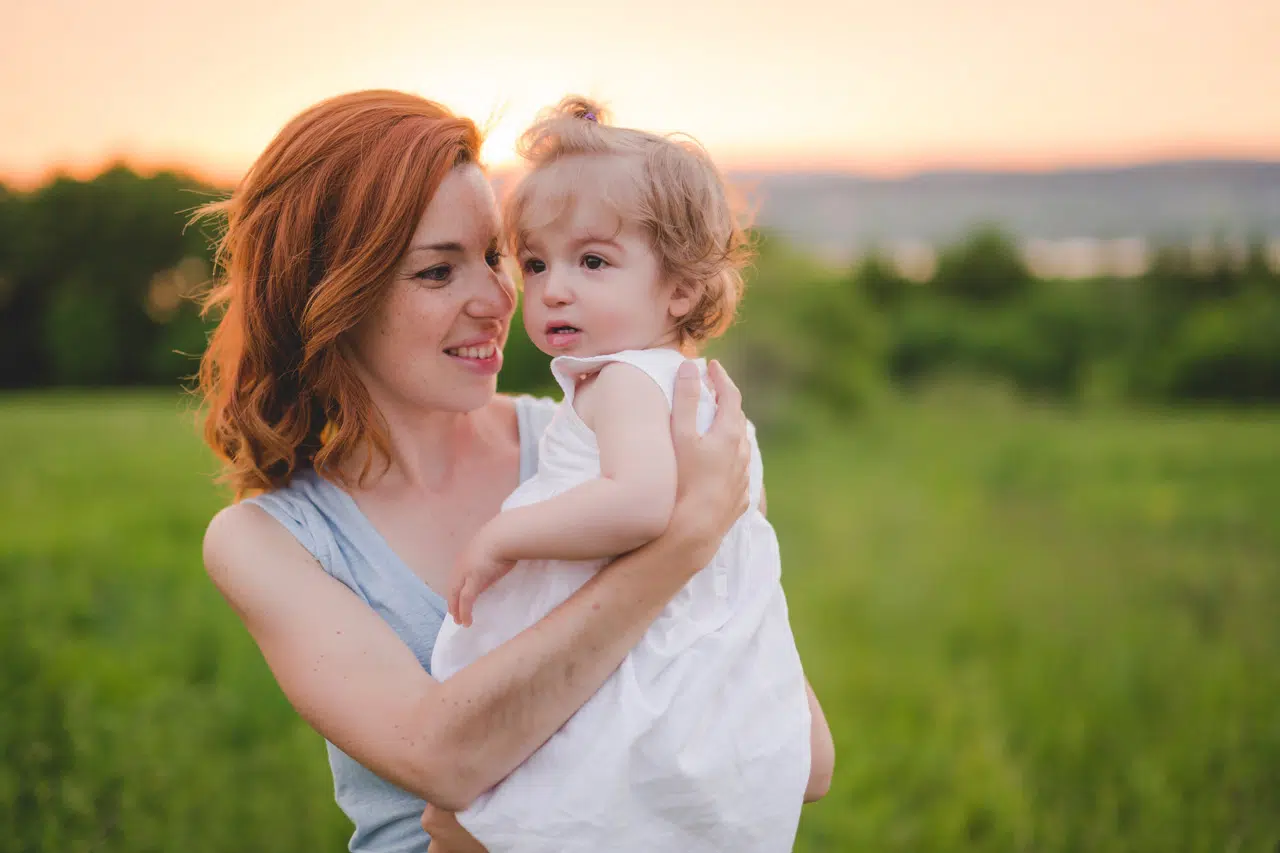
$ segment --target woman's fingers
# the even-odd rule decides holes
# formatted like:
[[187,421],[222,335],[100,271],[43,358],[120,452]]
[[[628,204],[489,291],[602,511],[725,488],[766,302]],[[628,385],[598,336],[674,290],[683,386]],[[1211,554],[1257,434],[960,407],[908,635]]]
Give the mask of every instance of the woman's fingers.
[[678,372],[673,404],[673,433],[679,470],[679,488],[682,495],[696,492],[705,495],[698,503],[715,518],[727,517],[730,523],[747,509],[751,451],[749,428],[741,407],[741,393],[719,363],[713,360],[707,368],[712,388],[717,398],[717,414],[707,434],[699,436],[697,429],[697,408],[704,388],[694,363],[686,361]]
[[678,441],[686,441],[697,438],[697,413],[701,392],[702,384],[696,364],[686,359],[679,367],[672,405],[672,427],[673,437]]
[[742,410],[742,398],[739,390],[722,366],[717,360],[712,360],[709,365],[708,372],[714,392],[716,396],[717,408],[716,423],[730,420],[739,421],[745,430],[744,416]]
[[741,407],[742,398],[740,391],[719,362],[714,360],[709,365],[708,373],[717,397],[717,414],[708,435],[723,439],[734,451],[734,462],[727,471],[730,491],[737,499],[731,507],[732,519],[740,516],[749,507],[749,470],[751,454],[751,443],[747,421]]

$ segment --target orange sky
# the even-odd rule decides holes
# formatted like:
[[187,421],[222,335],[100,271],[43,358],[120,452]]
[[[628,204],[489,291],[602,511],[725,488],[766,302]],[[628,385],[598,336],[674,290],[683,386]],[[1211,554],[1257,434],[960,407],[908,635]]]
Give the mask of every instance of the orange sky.
[[773,0],[680,0],[547,2],[226,0],[198,5],[168,1],[0,0],[0,176],[28,184],[58,166],[82,171],[119,155],[143,164],[183,163],[222,177],[236,177],[291,115],[316,100],[344,91],[375,86],[414,90],[474,117],[502,114],[486,154],[495,163],[510,157],[512,139],[537,110],[573,90],[610,102],[620,123],[692,133],[728,166],[838,167],[894,173],[939,166],[1018,168],[1191,156],[1280,156],[1280,0]]

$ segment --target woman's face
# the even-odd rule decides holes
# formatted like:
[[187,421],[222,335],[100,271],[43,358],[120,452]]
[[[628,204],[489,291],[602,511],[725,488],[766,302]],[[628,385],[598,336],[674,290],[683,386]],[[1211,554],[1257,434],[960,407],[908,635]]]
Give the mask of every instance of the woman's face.
[[493,192],[481,169],[469,164],[457,167],[445,178],[419,221],[408,250],[399,263],[379,308],[355,329],[355,364],[376,404],[422,409],[464,412],[481,407],[493,396],[515,302],[515,290],[499,251],[499,218]]

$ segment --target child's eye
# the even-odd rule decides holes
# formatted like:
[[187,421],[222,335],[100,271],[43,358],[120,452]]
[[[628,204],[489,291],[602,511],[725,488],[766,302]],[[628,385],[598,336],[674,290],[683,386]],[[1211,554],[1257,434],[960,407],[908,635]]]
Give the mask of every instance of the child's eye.
[[588,254],[583,257],[582,262],[589,270],[597,270],[608,265],[608,262],[598,255]]
[[442,283],[448,280],[452,271],[452,266],[448,264],[442,264],[430,267],[415,273],[413,277],[420,280]]
[[486,263],[493,268],[497,268],[500,264],[504,256],[502,252],[495,248],[487,250],[485,257]]
[[529,258],[524,263],[522,268],[525,273],[531,275],[535,275],[544,272],[546,268],[545,263],[539,259],[535,258]]

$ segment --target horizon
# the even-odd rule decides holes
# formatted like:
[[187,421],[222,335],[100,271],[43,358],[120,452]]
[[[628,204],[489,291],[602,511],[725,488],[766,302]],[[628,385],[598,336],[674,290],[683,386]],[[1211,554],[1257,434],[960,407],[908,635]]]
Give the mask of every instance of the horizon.
[[[726,175],[752,176],[759,175],[833,176],[889,183],[939,176],[974,175],[998,177],[1071,175],[1081,173],[1114,172],[1178,166],[1243,166],[1280,167],[1280,157],[1226,156],[1209,155],[1109,162],[1072,162],[1041,167],[1004,164],[988,167],[964,164],[928,166],[908,171],[875,171],[856,168],[804,163],[793,166],[748,165],[738,166],[719,164]],[[0,172],[0,186],[19,192],[32,192],[60,178],[89,181],[115,168],[124,168],[144,178],[164,173],[176,174],[210,186],[232,188],[243,174],[215,174],[190,164],[175,162],[143,163],[121,156],[104,158],[98,163],[79,166],[55,166],[36,176],[15,177]],[[484,166],[493,179],[502,179],[521,172],[520,164],[508,163]]]

